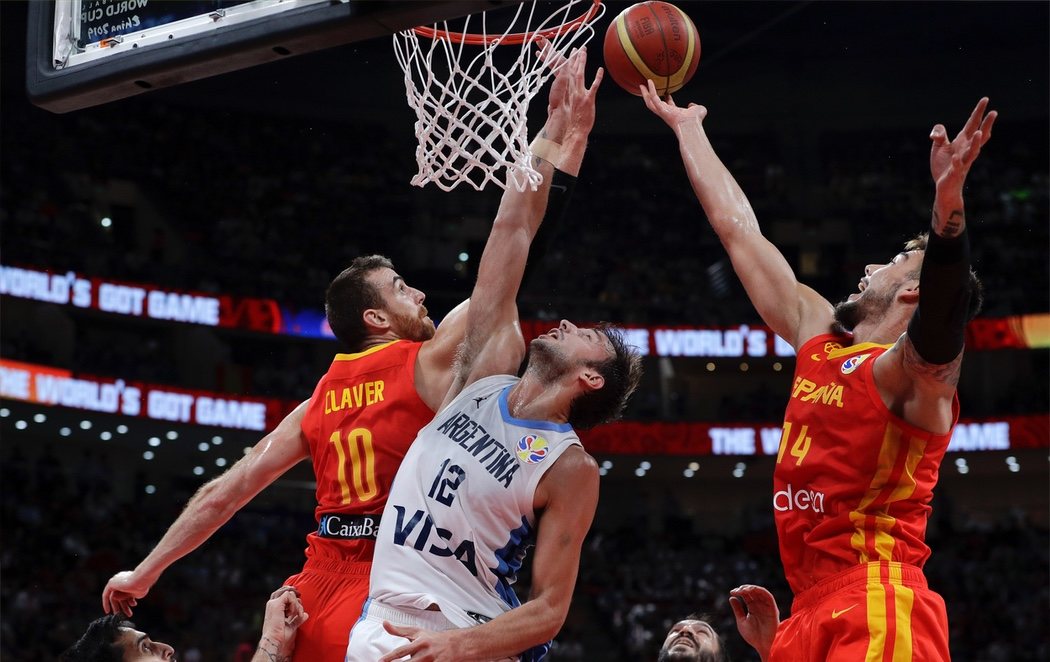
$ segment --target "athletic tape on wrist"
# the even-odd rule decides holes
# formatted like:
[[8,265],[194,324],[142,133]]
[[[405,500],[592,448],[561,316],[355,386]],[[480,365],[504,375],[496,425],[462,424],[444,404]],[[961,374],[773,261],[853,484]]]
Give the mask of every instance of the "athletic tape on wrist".
[[532,155],[548,162],[554,165],[558,165],[561,148],[560,144],[544,138],[536,137],[530,145],[530,151]]

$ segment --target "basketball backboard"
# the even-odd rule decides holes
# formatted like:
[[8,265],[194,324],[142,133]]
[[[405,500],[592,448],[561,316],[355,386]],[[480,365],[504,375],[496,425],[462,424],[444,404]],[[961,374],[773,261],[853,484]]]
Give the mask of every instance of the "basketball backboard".
[[174,85],[351,42],[388,35],[401,30],[518,3],[523,0],[414,0],[405,2],[362,0],[44,0],[29,3],[27,34],[27,92],[32,103],[59,114]]

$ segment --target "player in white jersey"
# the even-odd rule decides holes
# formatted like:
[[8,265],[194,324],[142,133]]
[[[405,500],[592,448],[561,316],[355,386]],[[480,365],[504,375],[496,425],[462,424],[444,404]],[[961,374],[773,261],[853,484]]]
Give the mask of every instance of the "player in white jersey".
[[[581,546],[593,518],[598,492],[598,467],[580,444],[572,428],[591,426],[617,417],[640,378],[640,358],[609,328],[581,329],[566,321],[531,343],[529,362],[521,379],[513,376],[526,353],[515,302],[530,245],[545,212],[547,184],[539,190],[520,193],[508,185],[480,263],[454,383],[434,421],[421,430],[398,471],[380,523],[368,603],[351,633],[346,659],[351,662],[404,659],[455,662],[508,659],[539,660],[566,617],[577,574]],[[544,155],[534,163],[548,184],[557,169],[576,175],[594,119],[594,100],[602,70],[589,89],[584,84],[585,51],[579,51],[559,73],[551,89],[547,123],[541,135]],[[528,546],[535,543],[531,596],[522,605],[510,587]]]

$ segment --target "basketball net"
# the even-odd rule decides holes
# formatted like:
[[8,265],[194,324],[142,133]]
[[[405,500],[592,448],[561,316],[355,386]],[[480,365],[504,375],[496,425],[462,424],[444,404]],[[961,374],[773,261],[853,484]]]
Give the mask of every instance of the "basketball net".
[[[450,32],[447,22],[394,34],[394,52],[404,72],[407,101],[416,114],[415,132],[419,142],[416,152],[418,171],[410,183],[421,187],[431,181],[447,192],[464,182],[481,191],[489,181],[504,189],[509,179],[519,192],[529,186],[535,191],[544,178],[531,166],[526,112],[532,99],[551,76],[566,62],[570,48],[584,46],[594,34],[592,23],[605,12],[599,0],[562,0],[557,10],[538,21],[535,0],[518,4],[514,18],[504,30],[489,34],[486,12],[466,17],[462,32]],[[541,59],[534,39],[541,34],[549,40],[550,54]],[[480,32],[468,33],[472,20]],[[499,174],[506,167],[507,176]]]

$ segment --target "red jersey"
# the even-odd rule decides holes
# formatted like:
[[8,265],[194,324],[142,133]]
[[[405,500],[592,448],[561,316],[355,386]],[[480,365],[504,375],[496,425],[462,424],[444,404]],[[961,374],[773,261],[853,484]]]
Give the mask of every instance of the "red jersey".
[[[864,343],[850,346],[849,335],[822,334],[809,340],[798,351],[795,378],[785,416],[774,476],[773,506],[782,561],[787,579],[796,596],[824,578],[864,563],[889,560],[921,567],[930,554],[924,540],[932,493],[951,434],[934,434],[920,429],[892,414],[882,401],[873,379],[874,360],[892,346]],[[958,398],[954,398],[952,429],[958,417]]]
[[422,343],[399,340],[370,348],[360,353],[336,355],[328,372],[318,383],[303,418],[302,431],[308,441],[317,483],[315,516],[318,522],[318,530],[308,535],[307,558],[316,556],[347,561],[371,561],[380,518],[395,474],[418,431],[433,418],[434,413],[417,393],[414,380],[415,362]]

